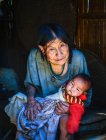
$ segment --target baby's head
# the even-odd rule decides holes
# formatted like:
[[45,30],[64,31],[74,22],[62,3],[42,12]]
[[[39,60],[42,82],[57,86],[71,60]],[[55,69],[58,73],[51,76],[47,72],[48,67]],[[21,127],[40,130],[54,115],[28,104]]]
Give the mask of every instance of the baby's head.
[[79,74],[75,76],[74,75],[73,79],[66,84],[66,88],[65,89],[67,93],[68,94],[72,96],[76,96],[76,97],[81,95],[82,94],[87,94],[87,91],[90,89],[91,85],[91,80],[89,76],[85,74]]

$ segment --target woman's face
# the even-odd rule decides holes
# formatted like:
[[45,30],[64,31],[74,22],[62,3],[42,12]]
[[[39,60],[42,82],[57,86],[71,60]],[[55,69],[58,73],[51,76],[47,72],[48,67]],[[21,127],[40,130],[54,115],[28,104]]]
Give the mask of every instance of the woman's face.
[[61,39],[56,39],[52,41],[51,41],[47,44],[45,52],[46,54],[46,56],[48,60],[51,64],[58,65],[62,65],[66,63],[68,61],[69,57],[69,46],[65,43],[60,40]]

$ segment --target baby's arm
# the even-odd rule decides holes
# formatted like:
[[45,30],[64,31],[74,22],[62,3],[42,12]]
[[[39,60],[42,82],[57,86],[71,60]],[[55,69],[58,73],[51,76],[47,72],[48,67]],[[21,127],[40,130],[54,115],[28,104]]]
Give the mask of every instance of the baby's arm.
[[55,93],[52,95],[47,96],[46,98],[53,99],[53,100],[57,100],[66,101],[63,96],[62,89],[60,88],[57,93]]

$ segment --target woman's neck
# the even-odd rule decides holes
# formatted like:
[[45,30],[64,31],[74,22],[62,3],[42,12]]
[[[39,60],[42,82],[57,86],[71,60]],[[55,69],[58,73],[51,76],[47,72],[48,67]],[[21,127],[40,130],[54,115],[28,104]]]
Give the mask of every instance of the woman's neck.
[[51,70],[55,75],[62,75],[66,74],[66,73],[68,69],[68,62],[64,63],[66,64],[60,65],[50,64]]

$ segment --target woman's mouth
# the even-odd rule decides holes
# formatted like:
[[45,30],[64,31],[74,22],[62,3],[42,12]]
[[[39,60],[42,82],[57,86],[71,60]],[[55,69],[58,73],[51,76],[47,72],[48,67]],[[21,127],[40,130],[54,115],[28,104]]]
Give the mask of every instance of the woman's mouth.
[[56,61],[61,61],[65,59],[66,58],[58,58],[60,59],[56,59]]

